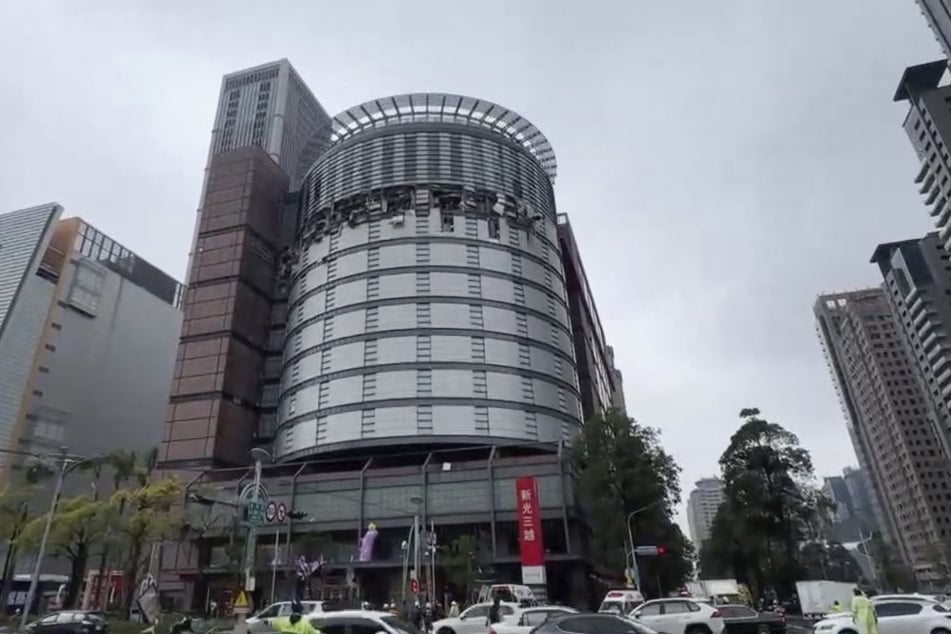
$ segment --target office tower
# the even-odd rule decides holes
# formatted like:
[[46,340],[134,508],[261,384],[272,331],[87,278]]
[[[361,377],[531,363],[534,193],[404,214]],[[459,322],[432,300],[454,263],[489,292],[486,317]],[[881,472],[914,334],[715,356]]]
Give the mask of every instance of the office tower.
[[824,532],[828,539],[842,543],[858,541],[862,532],[861,522],[857,513],[849,487],[844,476],[833,476],[823,478],[822,493],[833,505],[827,516],[823,518]]
[[718,478],[705,478],[697,481],[688,498],[687,510],[688,528],[691,540],[698,551],[702,548],[704,541],[709,538],[711,529],[718,509],[724,500],[723,482]]
[[947,56],[951,57],[951,1],[947,0],[916,0],[921,10],[939,43]]
[[900,324],[883,289],[876,288],[859,291],[821,295],[814,306],[818,332],[841,403],[852,442],[862,470],[870,475],[874,515],[884,538],[896,545],[903,559],[924,579],[930,574],[929,545],[947,537],[947,526],[951,519],[946,506],[937,502],[950,479],[939,453],[940,447],[935,430],[928,420],[926,399],[915,378],[916,361],[905,342]]
[[[606,407],[617,394],[606,365],[590,376],[607,384],[589,388],[579,381],[566,268],[581,265],[575,244],[571,263],[564,263],[554,196],[555,155],[541,131],[515,112],[484,100],[445,94],[415,94],[381,98],[347,109],[299,142],[296,169],[267,154],[265,139],[212,152],[190,269],[190,281],[162,458],[166,469],[186,468],[216,527],[186,537],[185,547],[163,549],[161,588],[183,608],[199,607],[211,591],[207,575],[192,572],[227,561],[220,539],[235,518],[234,495],[246,489],[252,447],[267,448],[277,465],[262,464],[265,499],[310,517],[259,528],[260,544],[288,535],[319,531],[326,542],[323,588],[360,586],[366,598],[379,604],[400,594],[403,544],[415,514],[423,526],[435,526],[443,546],[465,533],[479,540],[479,567],[496,578],[532,584],[539,594],[577,602],[589,580],[583,562],[585,530],[574,499],[566,444],[582,426],[581,391],[599,394],[596,407]],[[362,534],[371,522],[377,530],[371,557],[354,570],[351,559],[355,528]],[[293,580],[278,576],[272,589],[267,564],[257,558],[258,586],[283,597],[293,591]],[[524,545],[535,543],[547,576],[526,560]],[[602,355],[606,349],[597,319],[583,325],[587,332],[598,331]],[[526,508],[539,528],[523,532]],[[286,556],[315,555],[292,546]],[[579,309],[594,311],[590,295]]]
[[[120,449],[136,450],[143,455],[161,441],[157,422],[163,420],[172,370],[172,357],[181,323],[180,284],[77,217],[61,220],[62,208],[54,203],[0,215],[0,360],[0,448],[10,451],[56,454],[62,446],[77,455],[96,456]],[[24,458],[2,452],[0,478],[8,480],[11,470],[21,465]]]
[[286,59],[226,75],[222,82],[189,267],[184,319],[161,457],[164,467],[247,465],[251,447],[270,443],[275,428],[282,363],[284,321],[286,317],[287,283],[276,274],[295,239],[298,203],[292,190],[317,149],[324,146],[329,117]]
[[325,127],[329,119],[326,112],[287,60],[281,60],[226,75],[222,81],[210,152],[211,157],[236,149],[249,146],[260,146],[290,180],[292,188],[300,181],[301,171],[309,168],[314,158],[313,149],[308,149],[318,131]]
[[608,346],[576,241],[567,214],[558,214],[557,230],[564,270],[574,349],[577,363],[583,420],[587,421],[601,412],[615,407],[617,401],[623,406],[623,388],[619,380],[621,375],[614,367],[613,350]]
[[947,60],[943,60],[906,68],[893,100],[909,102],[909,110],[903,125],[921,164],[914,181],[919,187],[920,192],[937,229],[940,242],[947,248],[951,243],[951,182],[951,156],[948,149],[948,141],[951,137],[951,86],[939,86],[939,82],[947,69]]

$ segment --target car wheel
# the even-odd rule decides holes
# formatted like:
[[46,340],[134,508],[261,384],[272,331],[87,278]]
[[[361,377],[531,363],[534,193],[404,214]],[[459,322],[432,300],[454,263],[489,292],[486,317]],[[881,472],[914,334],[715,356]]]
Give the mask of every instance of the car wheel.
[[768,625],[762,624],[763,625],[759,625],[757,630],[758,634],[770,634],[770,628]]
[[710,628],[705,625],[690,625],[685,629],[685,634],[712,634]]
[[454,630],[451,629],[451,628],[443,627],[438,630],[436,634],[455,634]]
[[951,630],[949,630],[945,628],[938,628],[931,631],[931,634],[951,634]]

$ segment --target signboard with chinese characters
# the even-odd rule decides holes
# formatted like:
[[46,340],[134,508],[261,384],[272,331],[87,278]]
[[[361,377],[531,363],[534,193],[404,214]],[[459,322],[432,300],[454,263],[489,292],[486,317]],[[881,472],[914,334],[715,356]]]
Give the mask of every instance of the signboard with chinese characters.
[[521,477],[516,480],[516,487],[517,521],[522,572],[522,583],[529,585],[541,585],[546,583],[545,566],[537,482],[533,477]]

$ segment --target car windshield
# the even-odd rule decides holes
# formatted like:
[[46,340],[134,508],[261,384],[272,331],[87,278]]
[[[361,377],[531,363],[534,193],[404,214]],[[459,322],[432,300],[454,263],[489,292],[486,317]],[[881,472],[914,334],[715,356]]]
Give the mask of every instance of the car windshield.
[[420,634],[419,630],[413,625],[397,618],[393,616],[386,616],[381,617],[381,621],[400,634]]

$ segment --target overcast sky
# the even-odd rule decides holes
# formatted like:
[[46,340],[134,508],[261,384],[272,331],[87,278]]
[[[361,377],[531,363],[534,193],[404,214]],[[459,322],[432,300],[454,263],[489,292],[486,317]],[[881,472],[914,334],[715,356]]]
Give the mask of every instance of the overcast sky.
[[829,475],[856,461],[814,332],[811,306],[818,292],[871,286],[881,280],[868,260],[877,242],[920,236],[931,227],[913,182],[916,160],[901,128],[906,106],[890,101],[903,67],[938,58],[938,47],[913,0],[745,0],[487,1],[248,2],[244,0],[140,2],[14,0],[0,3],[0,57],[6,61],[0,77],[0,211],[55,200],[180,279],[184,274],[221,74],[287,56],[330,113],[375,97],[414,91],[447,91],[486,98],[518,111],[539,126],[554,145],[559,164],[556,192],[560,211],[569,213],[608,338],[616,349],[630,411],[641,423],[661,428],[665,445],[682,466],[685,496],[697,478],[712,475],[744,406],[758,406],[766,416],[795,432],[813,453],[818,475]]

